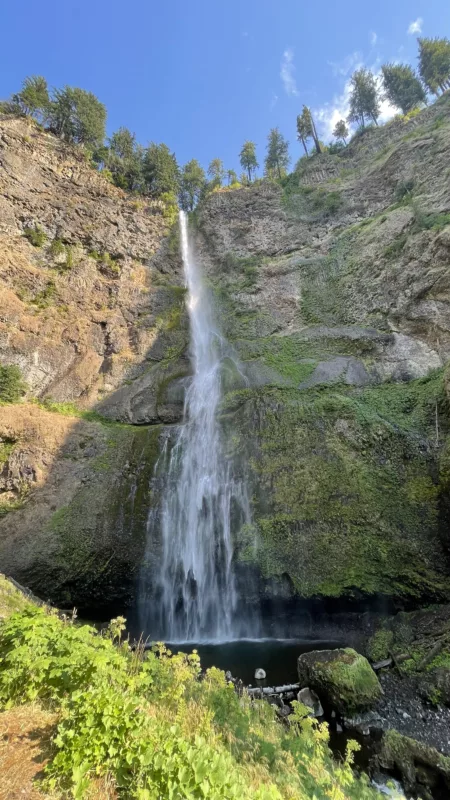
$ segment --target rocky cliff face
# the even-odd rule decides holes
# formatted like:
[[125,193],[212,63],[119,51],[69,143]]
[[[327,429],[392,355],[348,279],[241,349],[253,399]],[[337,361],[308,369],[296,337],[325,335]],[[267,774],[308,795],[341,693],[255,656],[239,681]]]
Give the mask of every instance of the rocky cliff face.
[[[229,455],[241,459],[253,489],[253,524],[236,532],[236,559],[246,601],[388,596],[402,602],[447,598],[450,592],[448,550],[450,452],[449,393],[445,369],[450,356],[450,99],[446,97],[407,123],[400,121],[360,136],[339,156],[321,155],[308,160],[281,186],[263,182],[248,189],[215,192],[194,215],[195,243],[214,295],[222,328],[244,365],[246,381],[227,372],[222,418]],[[131,598],[143,552],[148,510],[158,489],[151,479],[163,425],[180,419],[185,378],[190,373],[186,350],[188,335],[177,240],[158,204],[141,204],[105,182],[77,153],[22,120],[0,120],[0,293],[0,362],[19,365],[29,388],[24,403],[0,407],[0,559],[3,570],[61,605],[121,607]],[[160,543],[155,529],[153,552],[157,564]]]
[[[19,366],[26,384],[25,403],[0,406],[0,559],[4,570],[62,605],[94,606],[122,601],[131,591],[143,550],[152,471],[157,452],[158,424],[180,418],[180,392],[168,396],[171,379],[187,373],[189,366],[185,353],[188,336],[177,241],[169,236],[170,227],[161,204],[133,199],[113,186],[87,164],[83,154],[23,119],[0,118],[0,364]],[[133,427],[152,423],[152,429]],[[102,415],[88,412],[95,407]]]
[[236,543],[240,564],[261,574],[258,590],[264,597],[385,595],[404,599],[447,596],[449,590],[446,440],[450,416],[443,371],[450,356],[450,200],[448,162],[450,147],[450,103],[448,96],[409,123],[397,122],[381,130],[369,130],[340,156],[322,156],[303,161],[305,166],[287,180],[283,189],[263,183],[251,189],[213,194],[197,216],[197,246],[215,292],[223,327],[243,362],[251,387],[234,386],[225,399],[223,408],[224,428],[230,432],[230,449],[245,456],[251,467],[254,490],[254,527],[241,532]]

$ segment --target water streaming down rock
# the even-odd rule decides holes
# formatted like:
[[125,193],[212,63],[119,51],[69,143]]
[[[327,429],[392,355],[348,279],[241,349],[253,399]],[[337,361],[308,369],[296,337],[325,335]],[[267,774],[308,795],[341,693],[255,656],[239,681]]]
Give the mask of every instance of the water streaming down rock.
[[162,499],[156,522],[154,514],[149,519],[150,528],[157,523],[161,526],[162,544],[162,559],[159,584],[144,604],[143,629],[153,638],[162,638],[167,641],[196,641],[233,638],[247,634],[246,625],[236,620],[237,596],[232,563],[233,552],[232,526],[251,521],[245,482],[235,477],[233,465],[224,453],[217,413],[221,395],[221,376],[224,359],[230,359],[230,349],[218,330],[213,317],[210,299],[189,243],[186,214],[180,212],[181,249],[188,292],[188,304],[191,332],[191,353],[193,376],[186,393],[183,424],[178,427],[174,444],[167,438],[155,472],[163,477]]

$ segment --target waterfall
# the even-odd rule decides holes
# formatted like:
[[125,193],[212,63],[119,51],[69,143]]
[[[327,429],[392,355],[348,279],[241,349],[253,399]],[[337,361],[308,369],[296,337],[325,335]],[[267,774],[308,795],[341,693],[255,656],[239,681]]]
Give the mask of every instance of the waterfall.
[[187,217],[180,211],[181,250],[185,275],[190,326],[190,352],[194,374],[186,391],[183,422],[177,429],[173,446],[167,439],[155,471],[161,476],[162,498],[159,511],[149,517],[149,527],[159,523],[162,537],[162,555],[156,590],[146,602],[146,619],[143,626],[150,636],[172,642],[230,639],[242,634],[242,626],[236,622],[237,595],[232,562],[233,555],[232,526],[251,521],[245,482],[235,477],[232,463],[225,457],[217,414],[221,396],[221,376],[224,358],[230,358],[230,349],[218,330],[213,315],[211,301],[189,241]]

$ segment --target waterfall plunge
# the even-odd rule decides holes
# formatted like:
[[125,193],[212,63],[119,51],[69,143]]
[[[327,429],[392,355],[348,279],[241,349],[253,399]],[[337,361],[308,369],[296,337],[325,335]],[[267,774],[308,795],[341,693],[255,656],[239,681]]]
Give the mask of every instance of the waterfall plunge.
[[[221,395],[221,375],[223,358],[230,357],[229,348],[217,329],[213,318],[210,299],[190,246],[186,215],[180,211],[181,248],[187,288],[191,336],[190,350],[194,373],[186,393],[183,424],[178,427],[175,443],[170,450],[167,440],[155,472],[162,476],[163,494],[158,516],[162,535],[162,559],[157,588],[145,603],[143,624],[148,634],[171,642],[184,641],[222,640],[248,634],[244,626],[236,620],[237,597],[232,565],[233,549],[231,531],[232,521],[239,525],[251,521],[245,483],[234,477],[232,464],[224,456],[217,413]],[[157,521],[152,514],[149,519],[150,530]]]

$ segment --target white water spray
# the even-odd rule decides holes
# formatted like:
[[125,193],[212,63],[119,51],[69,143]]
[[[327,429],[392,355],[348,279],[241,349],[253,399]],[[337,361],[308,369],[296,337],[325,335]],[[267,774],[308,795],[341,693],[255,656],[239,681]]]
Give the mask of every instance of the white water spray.
[[147,631],[153,636],[158,635],[168,641],[196,641],[234,638],[242,633],[242,627],[235,620],[237,597],[232,565],[233,552],[232,524],[239,525],[250,521],[249,506],[244,482],[234,478],[232,465],[224,456],[217,413],[221,395],[221,375],[223,358],[229,356],[226,343],[219,333],[212,316],[211,303],[189,243],[187,221],[184,212],[180,212],[181,249],[188,293],[188,304],[191,332],[191,356],[194,373],[186,393],[183,424],[179,426],[175,443],[170,451],[167,442],[156,471],[164,475],[164,488],[159,517],[162,535],[162,559],[159,583],[150,612],[154,630]]

